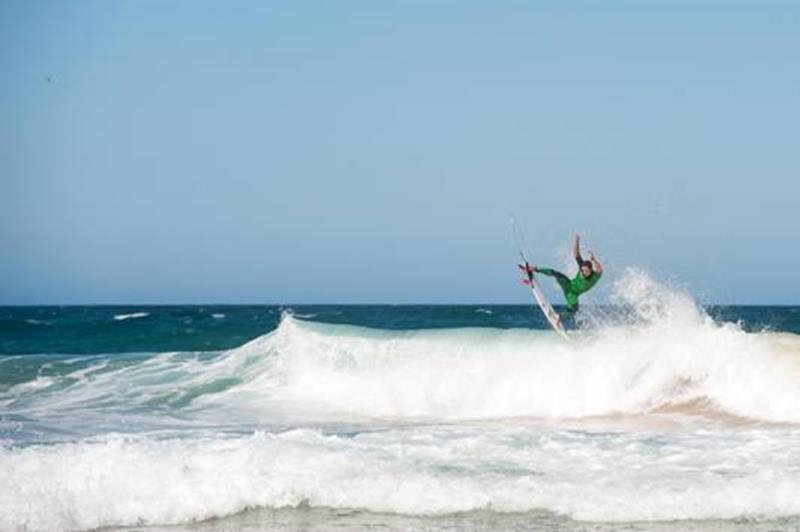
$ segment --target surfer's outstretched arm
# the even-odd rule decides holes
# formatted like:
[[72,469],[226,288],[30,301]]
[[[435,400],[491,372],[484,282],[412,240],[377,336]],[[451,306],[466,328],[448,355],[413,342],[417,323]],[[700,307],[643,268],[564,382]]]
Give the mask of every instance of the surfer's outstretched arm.
[[574,238],[573,247],[573,255],[579,267],[583,261],[580,251],[580,239],[579,234],[576,233]]

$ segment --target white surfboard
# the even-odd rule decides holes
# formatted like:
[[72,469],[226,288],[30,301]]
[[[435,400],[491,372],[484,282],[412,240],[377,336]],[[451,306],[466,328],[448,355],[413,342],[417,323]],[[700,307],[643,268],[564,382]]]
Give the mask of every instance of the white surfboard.
[[[556,332],[565,338],[569,338],[561,322],[560,316],[554,309],[543,293],[539,285],[535,274],[531,275],[529,280],[527,274],[523,271],[524,281],[530,287],[535,300],[554,330]],[[525,239],[515,217],[511,214],[510,219],[512,227],[512,233],[524,265],[529,264],[524,251],[526,247]]]
[[526,278],[525,280],[530,287],[534,297],[539,306],[550,324],[555,331],[564,337],[568,338],[566,331],[561,323],[560,316],[554,309],[542,292],[535,275],[531,275],[530,281]]

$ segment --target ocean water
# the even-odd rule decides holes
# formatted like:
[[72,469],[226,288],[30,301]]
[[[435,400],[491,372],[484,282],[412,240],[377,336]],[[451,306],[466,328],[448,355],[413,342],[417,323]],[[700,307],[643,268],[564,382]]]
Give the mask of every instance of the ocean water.
[[496,530],[800,530],[800,307],[700,307],[689,295],[658,284],[642,272],[630,271],[616,284],[611,305],[585,305],[569,341],[552,333],[537,308],[530,306],[248,306],[0,307],[0,530]]

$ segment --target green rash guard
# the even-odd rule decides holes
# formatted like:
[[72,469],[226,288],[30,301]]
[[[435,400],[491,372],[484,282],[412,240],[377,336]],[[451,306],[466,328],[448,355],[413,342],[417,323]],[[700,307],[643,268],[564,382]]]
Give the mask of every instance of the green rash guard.
[[565,295],[567,310],[573,312],[577,310],[578,306],[578,296],[590,290],[599,280],[602,274],[594,271],[589,277],[584,278],[579,271],[573,279],[569,279],[567,276],[560,272],[549,268],[537,268],[536,272],[546,275],[554,277]]

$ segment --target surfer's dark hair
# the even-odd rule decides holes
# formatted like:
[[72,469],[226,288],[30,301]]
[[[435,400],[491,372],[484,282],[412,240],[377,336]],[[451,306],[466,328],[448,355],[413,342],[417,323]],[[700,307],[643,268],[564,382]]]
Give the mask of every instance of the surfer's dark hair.
[[581,268],[582,267],[585,266],[593,270],[593,264],[591,261],[585,260],[580,263]]

